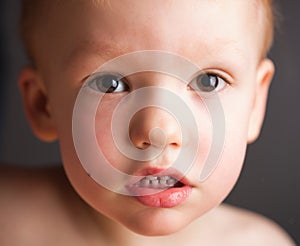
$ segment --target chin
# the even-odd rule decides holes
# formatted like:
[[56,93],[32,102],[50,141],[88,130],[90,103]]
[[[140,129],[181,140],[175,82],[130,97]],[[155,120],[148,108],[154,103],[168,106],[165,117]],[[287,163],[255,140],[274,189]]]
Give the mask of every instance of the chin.
[[168,208],[159,208],[161,209],[153,208],[146,208],[146,209],[138,213],[125,224],[122,224],[130,230],[138,234],[145,236],[164,236],[172,234],[177,232],[184,228],[187,225],[192,222],[193,219],[190,219],[188,215],[183,213],[173,208],[172,209]]

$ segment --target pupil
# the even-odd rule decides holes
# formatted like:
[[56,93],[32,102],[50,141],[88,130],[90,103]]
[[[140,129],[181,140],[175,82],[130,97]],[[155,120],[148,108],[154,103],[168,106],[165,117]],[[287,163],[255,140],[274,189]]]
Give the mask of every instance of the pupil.
[[205,74],[205,75],[200,76],[197,81],[197,84],[202,91],[204,91],[209,92],[214,90],[218,85],[218,80],[217,76]]
[[113,88],[117,87],[118,83],[114,77],[110,76],[103,79],[103,86],[106,88],[108,88],[115,87]]
[[112,92],[117,88],[119,83],[115,76],[104,76],[98,80],[98,86],[101,91],[107,93]]

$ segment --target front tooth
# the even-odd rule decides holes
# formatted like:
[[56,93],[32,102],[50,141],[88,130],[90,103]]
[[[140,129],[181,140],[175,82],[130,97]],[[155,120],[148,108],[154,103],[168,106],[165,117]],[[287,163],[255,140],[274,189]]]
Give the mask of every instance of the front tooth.
[[165,181],[171,178],[170,176],[163,176],[159,178],[161,179],[159,180],[164,180]]
[[163,188],[167,186],[167,180],[160,179],[159,183],[161,188]]
[[144,178],[151,180],[151,181],[156,180],[159,178],[156,176],[147,176]]
[[153,180],[151,180],[151,186],[155,187],[155,188],[159,186],[159,180],[157,179]]
[[170,176],[146,176],[141,180],[140,180],[139,184],[136,184],[136,186],[139,186],[147,188],[158,188],[163,189],[165,188],[174,186],[176,183],[178,181]]

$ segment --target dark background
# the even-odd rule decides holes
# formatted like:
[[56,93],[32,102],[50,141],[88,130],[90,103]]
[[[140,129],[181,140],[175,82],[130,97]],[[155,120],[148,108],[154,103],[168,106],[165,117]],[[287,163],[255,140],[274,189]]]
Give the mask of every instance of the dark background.
[[[300,244],[300,146],[299,142],[300,136],[300,64],[299,60],[300,54],[300,34],[299,27],[300,17],[299,13],[300,7],[300,1],[290,1],[281,1],[279,5],[283,19],[272,50],[270,56],[275,62],[277,70],[270,93],[269,104],[263,129],[260,139],[249,147],[244,168],[238,183],[226,201],[232,204],[258,212],[276,221]],[[0,95],[0,162],[9,164],[14,163],[25,165],[48,165],[54,162],[58,163],[60,159],[57,143],[51,144],[45,144],[36,139],[31,132],[25,118],[22,108],[20,96],[17,87],[17,78],[19,70],[26,62],[17,32],[17,28],[19,9],[19,0],[1,0],[0,5],[0,28],[1,32],[0,49],[0,70],[1,74]]]

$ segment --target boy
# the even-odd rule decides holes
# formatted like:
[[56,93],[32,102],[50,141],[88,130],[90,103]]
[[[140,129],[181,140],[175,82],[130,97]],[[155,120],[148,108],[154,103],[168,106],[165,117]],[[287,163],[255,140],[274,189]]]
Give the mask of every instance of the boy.
[[[1,224],[0,239],[1,245],[219,245],[294,245],[288,236],[272,222],[255,214],[225,205],[219,205],[233,187],[241,170],[247,143],[251,143],[258,137],[263,119],[268,90],[274,71],[273,63],[265,57],[272,40],[272,14],[270,1],[247,0],[205,1],[192,0],[142,1],[87,1],[66,1],[26,0],[24,4],[23,27],[23,37],[33,65],[22,70],[19,81],[27,117],[36,136],[45,141],[53,141],[59,139],[65,173],[60,169],[24,171],[4,169],[1,175]],[[220,127],[222,149],[216,153],[218,158],[205,176],[201,176],[214,146],[214,134]],[[160,69],[165,63],[173,69],[182,69],[178,64],[190,64],[193,76],[189,79],[164,73],[170,69]],[[163,94],[175,104],[185,105],[191,120],[181,121],[175,107],[168,109]],[[92,141],[81,139],[90,133],[90,128],[101,154],[101,162],[93,163],[99,157],[93,151]],[[143,98],[147,107],[129,111]],[[125,183],[115,177],[118,172],[129,176]],[[209,104],[220,105],[221,111],[214,118],[215,108]],[[190,155],[191,143],[195,143],[197,153]],[[182,153],[186,153],[181,164],[175,165]],[[114,176],[107,175],[111,170],[106,168],[107,162],[112,168]],[[187,127],[195,119],[196,129]],[[158,70],[147,69],[158,64]],[[114,132],[126,129],[126,134]],[[124,120],[131,111],[129,122]],[[91,125],[88,116],[94,120]],[[119,124],[115,125],[115,116]]]

